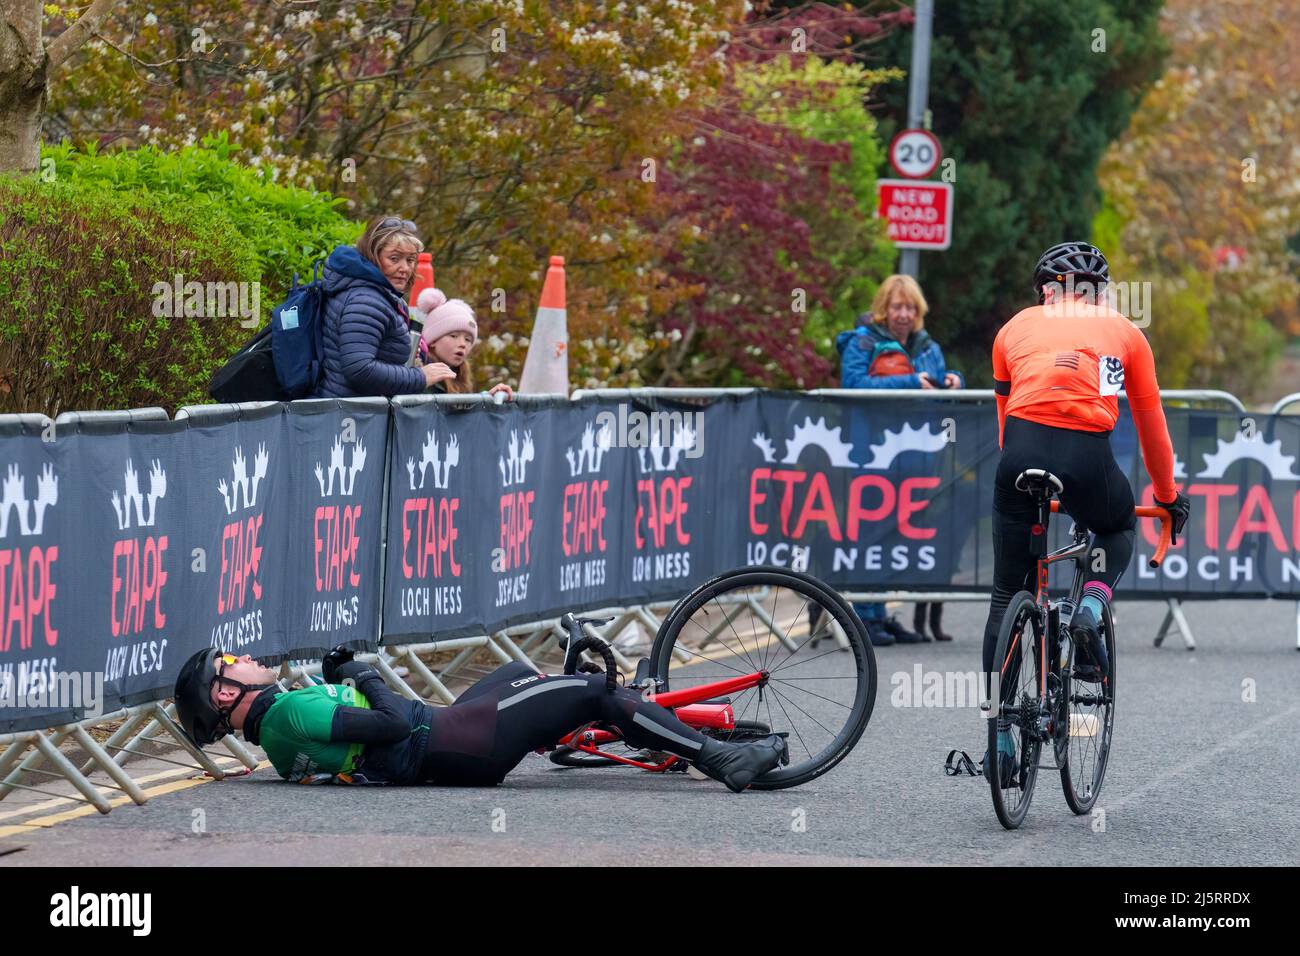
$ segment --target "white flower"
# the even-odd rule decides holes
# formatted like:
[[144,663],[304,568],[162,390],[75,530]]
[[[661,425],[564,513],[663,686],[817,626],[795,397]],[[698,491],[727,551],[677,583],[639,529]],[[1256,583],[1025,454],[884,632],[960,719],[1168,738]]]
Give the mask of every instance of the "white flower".
[[152,129],[147,123],[139,128],[139,135],[142,137],[147,137]]
[[612,237],[608,233],[604,232],[599,236],[599,241],[603,244],[607,244],[612,241]]
[[151,27],[157,24],[158,20],[156,15],[151,12],[145,16],[143,21],[145,26]]

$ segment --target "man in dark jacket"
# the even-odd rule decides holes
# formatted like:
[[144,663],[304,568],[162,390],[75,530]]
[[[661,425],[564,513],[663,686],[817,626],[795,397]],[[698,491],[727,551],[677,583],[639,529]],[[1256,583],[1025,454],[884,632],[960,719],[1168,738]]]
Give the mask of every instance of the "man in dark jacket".
[[412,342],[404,297],[413,276],[418,253],[423,247],[411,222],[389,217],[374,220],[355,246],[339,246],[331,253],[321,274],[327,291],[323,317],[323,375],[313,397],[388,396],[422,392],[435,381],[433,363],[418,367],[407,365]]

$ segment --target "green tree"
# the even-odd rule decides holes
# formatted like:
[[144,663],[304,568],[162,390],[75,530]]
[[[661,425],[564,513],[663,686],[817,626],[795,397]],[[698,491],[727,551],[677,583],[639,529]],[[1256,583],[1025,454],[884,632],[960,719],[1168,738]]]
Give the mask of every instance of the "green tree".
[[[1143,92],[1159,75],[1166,46],[1157,25],[1161,0],[1078,0],[1064,5],[1056,0],[965,0],[936,4],[929,89],[932,128],[955,163],[955,223],[952,245],[945,253],[922,254],[919,279],[933,310],[932,329],[974,385],[991,382],[990,347],[999,326],[1034,300],[1030,282],[1032,267],[1044,247],[1067,238],[1089,238],[1101,198],[1096,168],[1109,143],[1122,135]],[[906,124],[906,85],[883,88],[882,132],[887,138]],[[875,49],[887,64],[908,69],[911,57],[911,30],[900,30]]]

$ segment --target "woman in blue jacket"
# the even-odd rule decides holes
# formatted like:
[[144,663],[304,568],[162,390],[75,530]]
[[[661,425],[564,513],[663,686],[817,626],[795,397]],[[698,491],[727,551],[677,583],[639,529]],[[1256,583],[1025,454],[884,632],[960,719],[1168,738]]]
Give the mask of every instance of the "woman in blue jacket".
[[412,343],[406,299],[423,245],[412,222],[391,216],[373,220],[355,246],[339,246],[330,254],[322,273],[326,291],[323,321],[323,376],[313,397],[390,396],[423,392],[449,375],[445,367],[432,362],[417,366],[409,365]]
[[[841,359],[841,388],[913,389],[963,388],[964,380],[960,373],[947,369],[941,348],[922,327],[928,306],[918,284],[911,276],[896,274],[885,279],[873,300],[871,312],[860,316],[856,329],[838,334],[836,343]],[[887,616],[884,603],[872,602],[854,605],[868,630],[874,644],[911,643],[929,640],[924,633],[925,604],[918,604],[913,631],[909,631],[894,618]],[[941,629],[942,603],[930,605],[930,625],[935,638],[943,642],[952,638]]]

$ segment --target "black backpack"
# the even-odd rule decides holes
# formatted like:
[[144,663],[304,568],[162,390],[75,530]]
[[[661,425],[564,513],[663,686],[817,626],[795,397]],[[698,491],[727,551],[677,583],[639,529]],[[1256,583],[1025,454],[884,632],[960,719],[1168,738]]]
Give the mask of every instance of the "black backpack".
[[281,386],[277,377],[272,347],[272,325],[268,323],[214,374],[208,389],[209,395],[218,402],[229,403],[256,401],[289,401],[290,397]]
[[312,282],[300,284],[296,273],[287,298],[273,310],[271,322],[261,330],[214,375],[208,392],[215,400],[225,403],[256,401],[289,401],[312,396],[323,374],[323,315],[326,292],[320,273],[325,260],[321,259],[314,266]]

